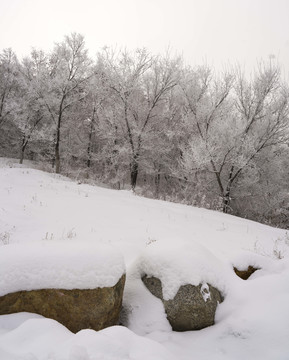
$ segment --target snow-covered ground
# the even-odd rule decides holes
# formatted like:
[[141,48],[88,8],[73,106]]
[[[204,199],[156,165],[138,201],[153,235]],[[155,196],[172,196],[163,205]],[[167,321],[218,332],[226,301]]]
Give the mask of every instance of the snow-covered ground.
[[[82,263],[77,274],[82,273],[84,264],[93,264],[93,258],[87,249],[102,248],[113,248],[109,264],[103,264],[102,275],[117,262],[114,274],[122,273],[123,266],[120,254],[124,257],[127,277],[124,299],[125,314],[128,327],[116,326],[97,332],[86,328],[75,335],[55,321],[35,314],[24,313],[0,316],[0,360],[7,360],[69,360],[117,360],[128,359],[133,360],[196,359],[201,360],[236,359],[289,360],[289,235],[284,230],[276,229],[250,221],[208,210],[142,198],[127,191],[117,191],[76,183],[66,178],[34,169],[27,165],[20,166],[8,159],[0,159],[0,275],[7,271],[13,279],[25,271],[26,286],[19,276],[12,288],[22,287],[30,288],[29,270],[23,262],[23,258],[30,259],[31,270],[35,276],[35,266],[41,269],[49,268],[49,258],[56,269],[58,265],[53,249],[45,259],[35,259],[38,247],[59,248],[57,259],[61,259],[62,246],[73,249],[86,249],[83,256],[88,259]],[[219,288],[225,296],[224,302],[218,306],[215,325],[202,330],[179,333],[173,332],[167,320],[160,300],[151,295],[139,279],[143,273],[158,275],[164,283],[164,296],[172,299],[179,285],[187,283],[209,282]],[[245,281],[240,279],[233,273],[233,265],[242,268],[252,265],[262,268]],[[0,292],[7,292],[9,287],[7,281],[0,279]],[[32,280],[41,287],[42,274]],[[24,250],[35,246],[35,252]],[[77,281],[68,276],[68,281]]]

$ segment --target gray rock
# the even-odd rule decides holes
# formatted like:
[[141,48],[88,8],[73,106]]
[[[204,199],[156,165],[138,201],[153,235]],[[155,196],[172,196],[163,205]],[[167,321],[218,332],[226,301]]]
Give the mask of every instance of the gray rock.
[[170,300],[164,300],[163,297],[161,281],[158,278],[145,276],[141,278],[145,285],[152,294],[162,300],[167,316],[167,318],[171,325],[173,330],[178,331],[199,330],[214,324],[215,313],[218,303],[222,302],[223,300],[221,293],[215,288],[208,284],[201,284],[197,286],[194,286],[190,284],[184,285],[180,287],[174,299]]
[[20,291],[8,294],[0,297],[0,315],[21,312],[30,312],[39,314],[45,317],[54,319],[61,323],[73,332],[77,332],[83,329],[90,328],[96,330],[100,330],[109,326],[118,324],[119,317],[122,304],[123,291],[125,282],[125,276],[124,274],[114,287],[108,287],[92,289],[75,289],[71,290],[59,289],[46,289],[27,291]]

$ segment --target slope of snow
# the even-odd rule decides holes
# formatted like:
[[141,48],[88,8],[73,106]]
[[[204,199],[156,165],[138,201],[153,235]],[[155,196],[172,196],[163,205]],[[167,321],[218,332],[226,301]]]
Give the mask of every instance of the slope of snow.
[[[45,272],[50,264],[57,267],[62,259],[67,269],[72,267],[73,251],[77,251],[83,259],[73,281],[81,274],[91,274],[93,258],[100,256],[95,249],[104,249],[113,255],[107,262],[99,260],[103,267],[100,273],[112,272],[116,278],[124,269],[119,252],[124,257],[127,275],[122,320],[128,327],[114,326],[98,332],[86,329],[74,334],[55,321],[33,314],[26,313],[0,316],[0,360],[86,360],[103,359],[158,360],[167,359],[190,360],[194,358],[201,360],[241,359],[284,360],[289,359],[289,237],[285,231],[217,212],[138,197],[127,191],[117,191],[79,184],[57,175],[14,164],[12,160],[0,159],[0,269],[14,276],[26,271],[22,262],[28,259]],[[181,333],[173,332],[168,322],[161,302],[148,291],[140,279],[143,273],[159,276],[166,283],[165,293],[167,298],[173,297],[179,285],[186,283],[209,282],[222,290],[225,295],[225,301],[217,307],[216,325],[199,331]],[[244,270],[249,264],[260,268],[246,282],[234,275],[233,265]],[[40,249],[44,247],[53,249],[45,261],[41,258]],[[16,286],[33,286],[28,275],[27,285],[22,277]],[[1,279],[0,291],[7,291],[9,281]],[[68,285],[71,274],[64,274]],[[66,248],[70,249],[67,255],[63,253]],[[4,253],[10,254],[6,262]],[[47,264],[41,268],[42,260]],[[117,263],[117,269],[110,269]],[[90,264],[86,269],[84,263]],[[56,258],[54,251],[59,252]],[[14,270],[18,262],[19,268]]]

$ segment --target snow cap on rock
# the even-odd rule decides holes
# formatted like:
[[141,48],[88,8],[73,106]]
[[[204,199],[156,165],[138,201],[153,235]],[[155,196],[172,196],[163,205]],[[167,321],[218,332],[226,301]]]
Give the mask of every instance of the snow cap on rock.
[[146,275],[149,277],[153,276],[161,280],[162,284],[163,296],[165,300],[173,299],[181,285],[191,284],[196,286],[200,284],[208,283],[224,293],[226,292],[226,273],[222,262],[212,254],[209,250],[195,242],[184,243],[177,241],[173,242],[157,241],[149,245],[140,258],[139,257],[138,266],[141,276]]
[[125,272],[124,258],[114,248],[100,243],[52,241],[44,241],[42,242],[34,242],[22,244],[10,244],[1,247],[0,256],[0,296],[23,290],[27,291],[34,290],[54,288],[63,289],[92,289],[100,287],[110,287],[114,286]]

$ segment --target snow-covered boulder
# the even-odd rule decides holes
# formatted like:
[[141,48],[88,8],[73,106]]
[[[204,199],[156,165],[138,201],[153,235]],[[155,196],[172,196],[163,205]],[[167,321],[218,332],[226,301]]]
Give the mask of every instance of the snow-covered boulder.
[[168,321],[171,325],[173,330],[180,331],[199,330],[214,324],[215,313],[218,303],[222,303],[222,295],[216,288],[206,283],[201,284],[197,286],[194,286],[190,284],[182,285],[173,299],[169,300],[164,300],[162,296],[162,285],[160,280],[154,277],[147,278],[145,275],[142,279],[147,288],[149,289],[152,294],[160,298],[163,302]]
[[218,304],[222,302],[226,287],[225,280],[225,272],[222,263],[211,253],[203,247],[197,244],[178,244],[167,246],[157,243],[147,247],[146,251],[143,255],[139,263],[142,281],[151,293],[162,301],[169,322],[174,331],[179,331],[198,330],[214,324],[215,313]]
[[98,330],[118,323],[125,280],[125,268],[122,256],[112,248],[101,244],[62,242],[50,242],[45,241],[36,243],[17,244],[2,246],[0,254],[0,315],[21,312],[30,312],[39,314],[56,320],[74,332],[87,328]]

